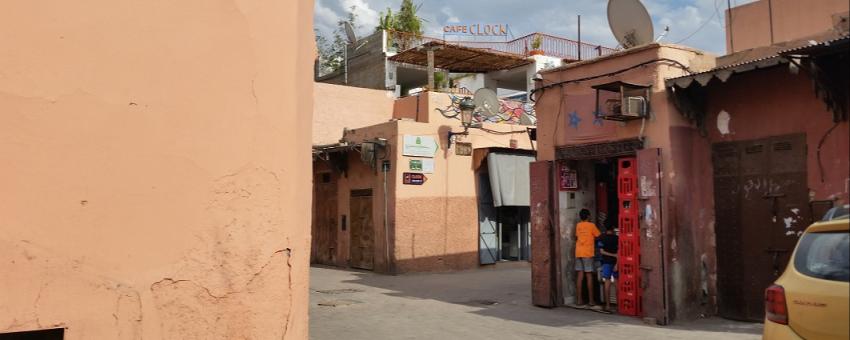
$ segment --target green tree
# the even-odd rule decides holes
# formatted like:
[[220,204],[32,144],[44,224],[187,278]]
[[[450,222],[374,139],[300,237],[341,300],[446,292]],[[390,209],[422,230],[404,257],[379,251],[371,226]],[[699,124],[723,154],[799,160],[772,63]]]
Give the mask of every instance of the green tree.
[[384,30],[388,31],[388,45],[392,46],[397,45],[398,50],[404,50],[413,47],[418,40],[421,39],[423,33],[422,26],[423,20],[417,15],[422,5],[416,5],[410,0],[403,0],[398,12],[394,14],[391,8],[387,8],[387,12],[381,12],[379,20],[379,24],[375,30]]
[[314,30],[316,33],[316,43],[320,61],[319,65],[320,69],[320,74],[328,74],[340,69],[343,65],[345,52],[345,48],[347,48],[347,39],[344,27],[345,22],[349,22],[356,31],[360,26],[358,23],[358,16],[355,14],[356,6],[351,6],[345,18],[337,22],[337,28],[333,31],[331,40],[321,34],[318,30]]

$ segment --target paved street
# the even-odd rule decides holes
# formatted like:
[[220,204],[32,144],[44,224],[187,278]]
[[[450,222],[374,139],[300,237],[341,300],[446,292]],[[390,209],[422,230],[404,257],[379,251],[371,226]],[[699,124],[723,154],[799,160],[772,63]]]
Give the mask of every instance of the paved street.
[[530,302],[530,269],[526,263],[510,263],[487,269],[454,273],[384,276],[371,273],[315,267],[311,269],[310,333],[313,340],[347,339],[441,339],[634,339],[760,339],[762,324],[743,323],[714,318],[690,322],[681,322],[669,327],[649,326],[634,318],[561,308],[547,309],[532,306]]

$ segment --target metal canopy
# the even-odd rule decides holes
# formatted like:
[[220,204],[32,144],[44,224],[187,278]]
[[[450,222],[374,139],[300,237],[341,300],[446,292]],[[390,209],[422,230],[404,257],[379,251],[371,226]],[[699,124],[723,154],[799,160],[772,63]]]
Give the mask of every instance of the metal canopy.
[[689,87],[695,82],[702,86],[706,86],[711,80],[715,78],[725,83],[732,75],[789,63],[789,56],[796,55],[808,55],[812,56],[840,51],[846,51],[846,46],[848,42],[848,36],[844,35],[837,36],[833,32],[811,38],[799,39],[794,41],[742,51],[718,58],[718,67],[705,71],[665,80],[665,85],[669,88],[674,86],[684,89]]
[[458,73],[484,73],[494,71],[511,69],[533,63],[532,61],[522,56],[492,50],[467,47],[435,41],[431,41],[416,48],[406,50],[389,58],[393,61],[408,64],[424,66],[428,66],[427,50],[434,49],[434,64],[435,68]]

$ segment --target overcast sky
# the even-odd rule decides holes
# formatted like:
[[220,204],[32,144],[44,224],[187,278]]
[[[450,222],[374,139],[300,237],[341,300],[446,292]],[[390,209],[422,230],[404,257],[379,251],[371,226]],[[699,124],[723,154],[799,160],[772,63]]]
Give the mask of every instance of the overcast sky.
[[[421,3],[420,16],[426,20],[425,31],[428,36],[442,37],[442,27],[451,24],[508,24],[513,35],[519,37],[532,32],[543,32],[572,39],[576,38],[577,24],[576,15],[582,15],[582,41],[612,47],[618,45],[608,26],[606,10],[607,0],[413,0],[417,4]],[[725,54],[724,11],[727,5],[727,0],[642,0],[652,17],[656,36],[660,35],[667,25],[671,31],[663,41],[684,44],[719,54]],[[344,16],[350,6],[356,6],[361,26],[359,34],[363,35],[373,31],[378,22],[379,13],[389,7],[396,11],[402,0],[315,0],[315,27],[325,34],[331,32],[340,18]],[[754,1],[750,0],[732,1],[733,6]]]

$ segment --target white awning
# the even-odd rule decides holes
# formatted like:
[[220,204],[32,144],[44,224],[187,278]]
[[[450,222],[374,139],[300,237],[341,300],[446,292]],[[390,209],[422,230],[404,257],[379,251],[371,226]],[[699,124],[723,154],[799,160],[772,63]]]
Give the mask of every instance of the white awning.
[[530,163],[535,161],[535,156],[500,153],[490,152],[487,157],[488,168],[493,197],[493,202],[495,207],[506,206],[530,206],[530,178],[529,171]]

